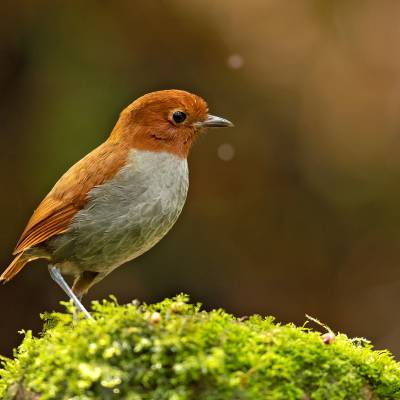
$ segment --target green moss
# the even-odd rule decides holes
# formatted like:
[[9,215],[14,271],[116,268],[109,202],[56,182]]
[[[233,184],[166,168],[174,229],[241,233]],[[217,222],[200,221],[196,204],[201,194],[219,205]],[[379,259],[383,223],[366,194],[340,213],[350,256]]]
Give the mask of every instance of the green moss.
[[200,306],[189,304],[186,296],[181,295],[154,305],[141,305],[134,303],[119,306],[115,300],[92,304],[95,321],[85,320],[74,322],[70,312],[47,315],[44,333],[37,339],[28,331],[13,360],[4,359],[4,369],[0,370],[0,399],[25,398],[87,400],[91,399],[164,400],[205,399],[209,400],[236,399],[317,399],[400,399],[400,366],[387,351],[373,351],[372,346],[363,340],[351,340],[341,333],[329,344],[324,344],[320,334],[304,327],[275,324],[272,318],[252,317],[246,320],[238,319],[221,310],[208,312],[200,310]]

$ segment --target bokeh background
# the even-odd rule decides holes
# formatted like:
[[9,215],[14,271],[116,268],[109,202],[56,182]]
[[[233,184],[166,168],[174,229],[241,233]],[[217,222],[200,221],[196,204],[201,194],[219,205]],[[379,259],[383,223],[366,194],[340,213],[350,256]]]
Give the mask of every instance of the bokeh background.
[[[238,315],[259,314],[276,316],[279,321],[303,324],[306,312],[320,319],[336,331],[372,339],[377,348],[387,348],[400,356],[400,50],[400,1],[278,0],[104,1],[58,2],[50,1],[2,2],[0,26],[0,180],[0,262],[6,268],[14,246],[34,208],[66,169],[106,138],[123,107],[145,92],[176,87],[197,93],[207,100],[212,112],[235,121],[236,129],[210,131],[194,148],[190,157],[191,185],[187,206],[173,230],[159,245],[139,259],[115,271],[91,291],[86,301],[115,294],[122,303],[136,298],[150,303],[181,292],[189,293],[194,301],[201,301],[207,308],[222,307]],[[8,355],[19,342],[18,329],[40,330],[39,312],[62,309],[58,302],[66,297],[51,280],[44,262],[35,262],[0,290],[0,354]]]

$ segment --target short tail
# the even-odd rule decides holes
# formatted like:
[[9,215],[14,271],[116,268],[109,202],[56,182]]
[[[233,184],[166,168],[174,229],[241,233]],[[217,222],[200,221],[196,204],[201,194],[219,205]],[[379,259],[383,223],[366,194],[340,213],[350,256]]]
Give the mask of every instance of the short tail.
[[14,259],[4,272],[2,273],[0,277],[0,281],[2,281],[5,283],[9,281],[17,275],[24,267],[29,262],[41,257],[32,256],[28,256],[21,252]]

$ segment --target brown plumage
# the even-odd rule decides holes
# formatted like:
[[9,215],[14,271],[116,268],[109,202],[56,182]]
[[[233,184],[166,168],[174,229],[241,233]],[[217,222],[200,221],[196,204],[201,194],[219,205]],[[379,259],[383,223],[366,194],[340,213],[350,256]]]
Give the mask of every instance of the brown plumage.
[[12,279],[27,263],[41,257],[23,256],[25,251],[45,241],[51,237],[65,232],[68,228],[71,220],[77,212],[83,208],[87,201],[87,194],[93,187],[101,184],[114,176],[126,161],[128,148],[108,140],[86,156],[68,170],[60,179],[34,212],[21,236],[13,254],[17,256],[0,277],[0,279],[6,282]]
[[[186,159],[192,144],[199,132],[205,127],[232,126],[229,121],[209,115],[207,105],[200,97],[180,90],[166,90],[145,95],[135,101],[122,111],[116,125],[106,141],[69,169],[59,180],[34,212],[20,238],[14,252],[15,258],[0,277],[5,283],[13,278],[28,262],[42,257],[66,271],[75,275],[74,291],[80,296],[96,281],[100,280],[115,267],[126,261],[128,257],[134,258],[153,245],[169,230],[171,222],[167,218],[177,218],[185,198],[165,215],[157,215],[158,189],[155,185],[160,185],[160,190],[178,190],[179,197],[185,180],[184,175],[181,186],[171,189],[171,184],[164,188],[162,179],[173,179],[173,165],[179,165],[181,173],[187,174]],[[159,228],[152,226],[148,244],[140,242],[141,238],[131,237],[135,245],[141,248],[122,248],[120,243],[126,243],[126,235],[132,235],[139,225],[138,235],[155,218],[161,218]],[[86,242],[97,232],[105,243],[117,243],[110,249],[111,259],[94,248],[84,248]],[[157,214],[147,216],[142,223],[139,215],[135,215],[135,201],[144,201]],[[56,272],[50,273],[57,282],[87,315],[86,311],[63,280],[58,267]],[[110,224],[121,223],[111,235],[107,226],[97,224],[108,218]],[[136,179],[138,187],[152,194],[143,200],[136,188]],[[121,215],[114,216],[113,211],[121,205],[125,205]],[[167,200],[175,201],[176,193],[165,193]],[[162,227],[163,235],[154,236]],[[183,120],[176,120],[176,115],[184,116]],[[101,231],[89,231],[94,226]],[[103,215],[95,214],[100,209]],[[102,269],[101,262],[107,263]],[[81,246],[84,253],[78,251]],[[172,168],[171,175],[167,168]],[[158,165],[162,170],[157,172]]]
[[[10,280],[29,262],[40,257],[24,257],[23,252],[32,247],[45,241],[53,236],[65,232],[75,214],[84,207],[87,201],[87,193],[94,187],[100,185],[115,175],[125,163],[128,152],[131,147],[144,150],[161,151],[167,147],[172,152],[182,157],[187,157],[190,147],[194,138],[192,129],[186,128],[186,136],[180,131],[178,136],[175,127],[165,123],[165,112],[178,96],[186,107],[196,111],[189,117],[193,120],[206,118],[208,110],[207,105],[202,99],[184,95],[182,91],[174,90],[165,91],[149,93],[135,101],[123,110],[108,140],[71,167],[58,181],[34,212],[20,238],[13,253],[16,257],[6,270],[1,274],[0,279],[6,282]],[[161,139],[171,137],[167,142]],[[146,113],[140,112],[146,107]],[[149,140],[152,136],[155,140]]]

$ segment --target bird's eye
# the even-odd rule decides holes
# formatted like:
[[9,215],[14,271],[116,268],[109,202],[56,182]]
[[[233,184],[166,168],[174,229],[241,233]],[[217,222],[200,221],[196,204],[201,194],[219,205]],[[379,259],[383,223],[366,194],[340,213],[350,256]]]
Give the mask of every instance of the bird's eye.
[[180,111],[175,111],[172,116],[174,122],[178,124],[184,122],[186,118],[186,114],[184,112]]

